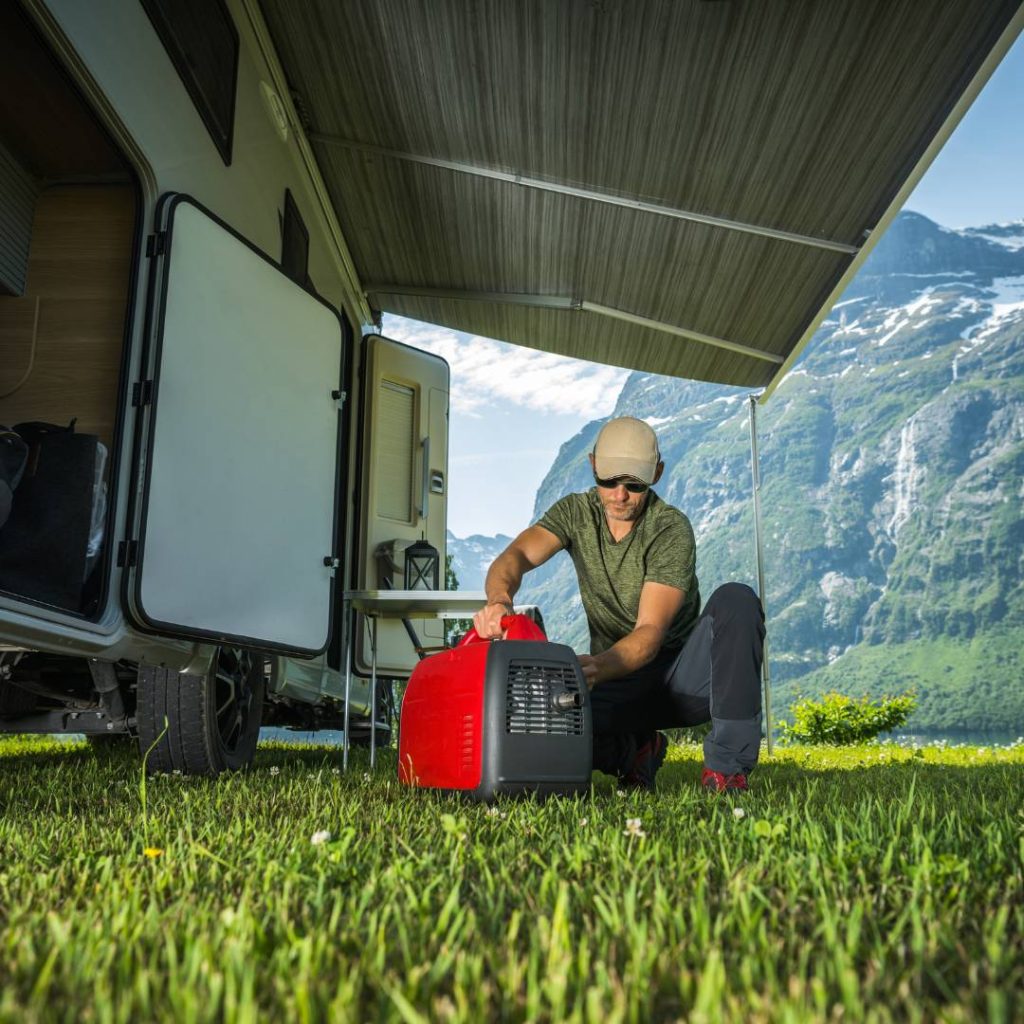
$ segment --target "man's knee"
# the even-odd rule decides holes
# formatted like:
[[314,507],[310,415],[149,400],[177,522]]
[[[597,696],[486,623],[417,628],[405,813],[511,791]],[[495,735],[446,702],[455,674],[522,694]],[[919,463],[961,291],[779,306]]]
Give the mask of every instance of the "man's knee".
[[760,600],[752,588],[745,584],[734,582],[729,582],[717,588],[713,593],[705,606],[705,612],[713,616],[717,620],[751,621],[763,626],[764,615]]

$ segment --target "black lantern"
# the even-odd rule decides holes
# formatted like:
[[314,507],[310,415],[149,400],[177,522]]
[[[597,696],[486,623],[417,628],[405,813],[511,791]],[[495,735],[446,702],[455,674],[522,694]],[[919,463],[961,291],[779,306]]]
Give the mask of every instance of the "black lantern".
[[440,559],[438,550],[423,538],[405,549],[405,590],[439,591],[439,573]]

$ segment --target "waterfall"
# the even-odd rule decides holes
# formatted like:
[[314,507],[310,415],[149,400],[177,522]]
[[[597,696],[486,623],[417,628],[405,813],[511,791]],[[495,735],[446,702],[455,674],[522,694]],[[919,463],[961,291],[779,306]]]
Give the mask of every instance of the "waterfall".
[[886,532],[894,541],[900,529],[910,516],[914,495],[924,475],[924,466],[916,461],[915,456],[916,417],[912,416],[904,424],[901,431],[900,444],[893,476],[894,484],[894,509],[893,514],[887,525]]

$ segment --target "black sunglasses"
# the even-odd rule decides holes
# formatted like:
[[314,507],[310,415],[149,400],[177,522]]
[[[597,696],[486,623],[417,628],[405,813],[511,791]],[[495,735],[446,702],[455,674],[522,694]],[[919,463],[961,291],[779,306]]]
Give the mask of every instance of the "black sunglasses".
[[648,490],[650,485],[640,482],[628,481],[622,478],[604,479],[598,478],[595,474],[594,479],[596,484],[600,487],[608,489],[614,489],[621,485],[631,494],[641,494]]

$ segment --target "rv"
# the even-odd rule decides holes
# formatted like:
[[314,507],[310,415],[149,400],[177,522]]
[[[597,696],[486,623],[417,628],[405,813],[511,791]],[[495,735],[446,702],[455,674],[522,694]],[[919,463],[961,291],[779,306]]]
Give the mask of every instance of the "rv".
[[[273,76],[241,19],[222,4],[27,5],[1,0],[0,22],[0,488],[0,732],[81,733],[99,745],[136,737],[151,770],[211,774],[250,763],[261,724],[311,729],[341,727],[348,681],[354,738],[388,730],[387,686],[371,710],[369,631],[348,637],[343,590],[397,586],[408,546],[430,544],[445,564],[448,370],[443,360],[381,337],[352,272],[350,258],[290,130]],[[385,678],[409,673],[417,655],[400,624],[381,624],[375,666]],[[441,622],[417,623],[420,640],[442,642]]]
[[445,563],[449,370],[443,361],[380,336],[381,310],[553,352],[657,373],[744,386],[769,398],[1024,26],[1021,0],[856,0],[844,5],[565,0],[478,5],[463,2],[232,0],[0,0],[0,730],[135,738],[151,770],[211,774],[250,763],[261,723],[312,729],[350,723],[346,735],[385,738],[388,720],[374,680],[406,677],[424,647],[444,643],[441,622],[369,622],[351,595],[402,587],[413,550]]

